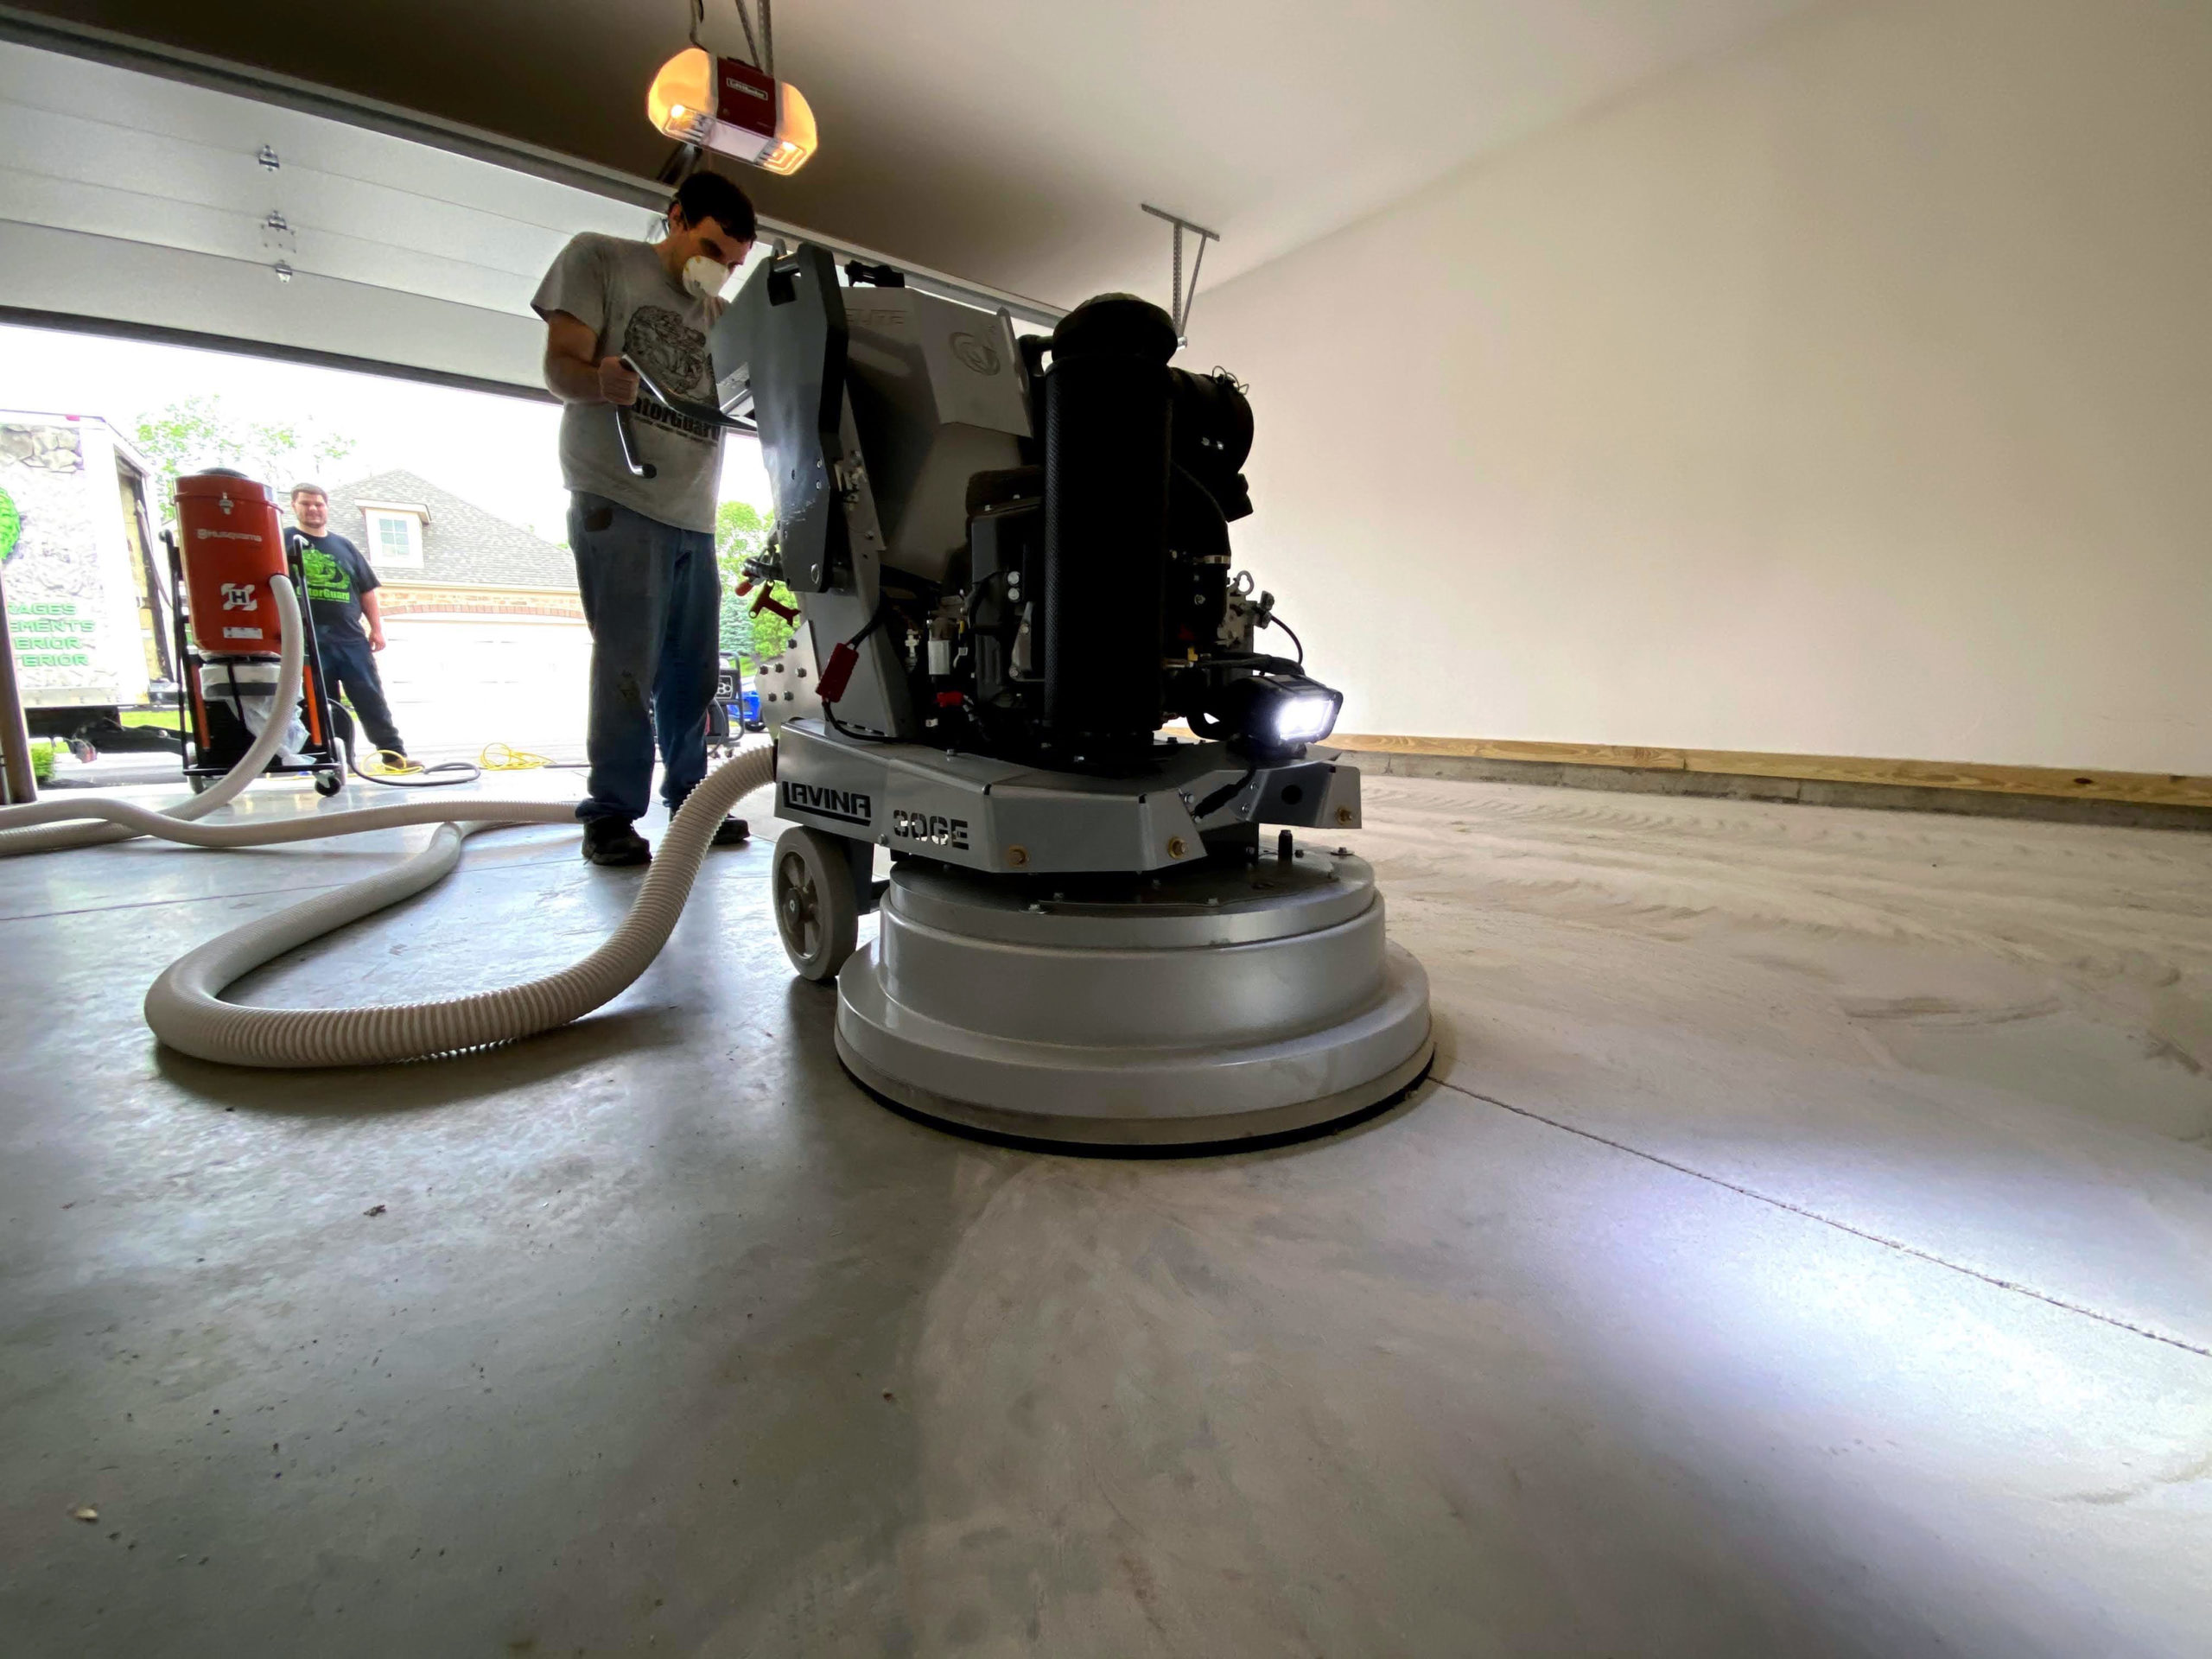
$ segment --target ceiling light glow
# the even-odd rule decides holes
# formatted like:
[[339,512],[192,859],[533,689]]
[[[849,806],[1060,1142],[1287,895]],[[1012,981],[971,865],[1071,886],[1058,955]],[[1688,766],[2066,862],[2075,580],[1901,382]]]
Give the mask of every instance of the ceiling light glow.
[[779,175],[790,175],[802,168],[818,145],[817,129],[810,104],[796,86],[775,79],[739,58],[713,58],[702,48],[689,47],[663,65],[647,90],[648,120],[664,135],[681,143],[712,149]]

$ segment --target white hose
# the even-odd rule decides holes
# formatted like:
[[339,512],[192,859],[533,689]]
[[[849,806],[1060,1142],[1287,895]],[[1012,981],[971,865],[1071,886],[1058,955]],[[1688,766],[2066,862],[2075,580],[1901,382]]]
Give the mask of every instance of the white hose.
[[[282,668],[270,721],[238,765],[206,793],[159,812],[112,798],[52,800],[0,810],[0,857],[149,835],[202,847],[236,849],[428,823],[440,825],[428,847],[391,868],[224,934],[171,964],[146,994],[144,1016],[161,1042],[202,1058],[235,1065],[276,1068],[342,1066],[417,1059],[518,1039],[572,1021],[618,995],[649,966],[672,931],[714,833],[731,807],[772,777],[772,750],[744,750],[708,775],[674,817],[627,917],[603,944],[572,967],[520,986],[447,1001],[358,1008],[296,1009],[246,1007],[220,1001],[220,991],[244,974],[311,940],[423,890],[454,868],[465,837],[479,830],[523,822],[575,822],[574,803],[476,799],[412,801],[264,823],[200,824],[189,821],[228,802],[265,766],[286,722],[273,716],[298,698],[302,655],[299,612],[289,581],[270,579],[283,626]],[[105,822],[67,830],[15,828],[83,817]]]
[[[195,821],[228,804],[260,775],[276,752],[291,721],[279,714],[296,706],[300,695],[304,666],[304,633],[294,588],[287,575],[270,576],[270,587],[280,619],[280,666],[270,716],[241,760],[225,776],[203,792],[171,804],[157,815],[111,798],[50,798],[16,807],[0,808],[0,857],[126,840],[140,834],[162,834],[161,828],[125,828],[105,809],[120,806],[142,817],[160,817],[173,823]],[[108,817],[111,823],[39,830],[26,827],[62,821]]]
[[[628,915],[611,937],[580,962],[550,976],[500,990],[447,1001],[346,1009],[283,1009],[245,1007],[219,1001],[219,991],[243,974],[312,939],[419,891],[441,878],[457,862],[464,834],[494,826],[477,816],[495,814],[503,822],[573,820],[573,805],[508,802],[421,802],[335,815],[336,819],[444,823],[428,849],[390,870],[219,937],[172,964],[149,988],[145,1003],[146,1020],[163,1043],[203,1058],[262,1067],[327,1067],[415,1059],[512,1040],[567,1024],[607,1002],[634,982],[662,949],[686,900],[712,836],[731,806],[771,779],[772,751],[764,747],[743,751],[708,775],[672,820]],[[465,830],[453,827],[466,814]]]

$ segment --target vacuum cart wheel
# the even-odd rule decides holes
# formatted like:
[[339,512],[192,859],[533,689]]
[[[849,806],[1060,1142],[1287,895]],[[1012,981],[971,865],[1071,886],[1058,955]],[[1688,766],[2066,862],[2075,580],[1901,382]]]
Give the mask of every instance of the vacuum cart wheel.
[[336,795],[344,785],[345,780],[343,774],[334,770],[325,769],[315,772],[314,778],[314,788],[318,795],[327,798]]
[[817,983],[832,980],[856,948],[858,928],[858,903],[846,849],[835,839],[812,829],[796,827],[785,830],[776,843],[772,880],[772,899],[780,938],[796,974]]

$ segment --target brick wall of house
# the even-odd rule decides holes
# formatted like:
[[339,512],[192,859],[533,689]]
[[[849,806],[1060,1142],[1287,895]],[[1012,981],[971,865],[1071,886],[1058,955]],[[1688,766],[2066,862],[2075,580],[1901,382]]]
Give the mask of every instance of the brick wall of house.
[[379,591],[383,613],[388,619],[412,615],[451,614],[497,617],[531,617],[583,620],[579,595],[573,591],[405,583],[386,580]]

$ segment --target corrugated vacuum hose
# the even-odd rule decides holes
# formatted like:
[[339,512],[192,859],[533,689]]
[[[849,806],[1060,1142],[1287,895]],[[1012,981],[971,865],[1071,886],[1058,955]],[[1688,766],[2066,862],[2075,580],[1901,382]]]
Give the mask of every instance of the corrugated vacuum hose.
[[[626,989],[660,952],[680,913],[716,827],[741,798],[771,781],[772,750],[744,750],[707,776],[671,821],[627,918],[602,944],[574,966],[520,986],[445,1001],[358,1008],[299,1009],[250,1007],[222,1001],[220,991],[253,968],[431,886],[455,866],[467,835],[518,823],[574,823],[574,803],[475,798],[420,801],[267,823],[207,826],[192,821],[234,798],[266,766],[283,729],[274,719],[236,767],[209,791],[160,812],[116,798],[52,799],[0,810],[0,857],[149,836],[212,849],[257,846],[430,823],[440,826],[428,847],[390,869],[226,933],[172,963],[147,993],[143,1012],[160,1041],[209,1061],[268,1068],[330,1067],[425,1058],[526,1037],[573,1021]],[[302,658],[300,611],[289,581],[274,576],[270,582],[283,623],[283,651],[275,709],[287,708],[299,697]],[[87,817],[105,823],[31,829]]]
[[[205,791],[157,812],[112,798],[54,796],[20,806],[0,809],[0,857],[122,841],[143,834],[165,835],[174,825],[194,822],[227,804],[262,773],[280,747],[289,722],[272,714],[296,704],[304,671],[304,641],[295,590],[288,576],[270,575],[269,584],[282,624],[279,675],[270,718],[235,766]],[[110,820],[88,823],[69,822],[90,818]]]

